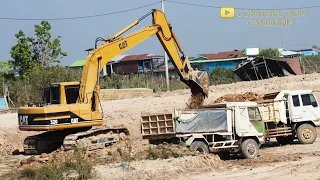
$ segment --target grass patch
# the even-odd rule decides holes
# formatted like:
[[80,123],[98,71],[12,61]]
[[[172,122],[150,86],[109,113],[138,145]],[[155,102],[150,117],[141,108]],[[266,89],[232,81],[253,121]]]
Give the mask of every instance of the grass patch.
[[13,171],[3,175],[0,179],[13,179],[36,180],[61,180],[70,179],[85,180],[93,177],[93,167],[91,163],[87,160],[82,152],[76,151],[63,158],[59,159],[55,156],[50,162],[33,167],[29,165]]
[[[30,179],[39,180],[45,180],[49,179],[54,180],[63,180],[63,172],[60,167],[56,166],[47,165],[43,165],[43,166],[37,168],[33,168],[27,167],[23,169],[18,172],[17,179]],[[10,176],[14,179],[16,179],[14,176]]]

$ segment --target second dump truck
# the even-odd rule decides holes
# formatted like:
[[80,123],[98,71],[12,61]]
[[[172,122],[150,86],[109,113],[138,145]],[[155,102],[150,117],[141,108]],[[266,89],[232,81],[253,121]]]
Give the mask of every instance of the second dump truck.
[[316,140],[317,136],[316,127],[320,127],[320,108],[318,103],[312,90],[284,90],[282,91],[263,95],[263,100],[252,102],[229,102],[207,106],[205,106],[201,109],[183,110],[176,110],[172,113],[162,114],[141,115],[141,131],[144,139],[149,139],[150,143],[154,143],[166,141],[173,142],[183,142],[187,147],[205,153],[215,151],[222,155],[241,154],[246,158],[256,158],[258,154],[260,145],[264,144],[272,138],[275,138],[281,145],[290,144],[297,138],[301,144],[311,144]]
[[286,144],[290,144],[295,140],[293,139],[298,139],[300,143],[305,144],[310,144],[314,142],[317,137],[317,133],[316,128],[320,126],[320,108],[314,92],[311,90],[284,90],[282,91],[263,95],[263,101],[257,101],[258,106],[265,124],[265,136],[267,140],[271,138],[276,138],[279,143],[284,145]]

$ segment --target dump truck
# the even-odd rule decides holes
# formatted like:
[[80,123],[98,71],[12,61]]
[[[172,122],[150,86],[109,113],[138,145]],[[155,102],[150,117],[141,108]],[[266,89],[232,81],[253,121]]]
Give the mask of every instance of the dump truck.
[[239,154],[246,158],[251,159],[256,158],[259,153],[259,146],[265,142],[264,134],[265,130],[264,125],[257,103],[253,102],[227,102],[229,103],[218,104],[210,106],[205,106],[200,109],[185,109],[183,110],[175,109],[173,113],[151,114],[141,114],[141,131],[143,139],[148,139],[151,144],[162,142],[181,143],[190,148],[201,153],[217,152],[220,155],[224,155]]
[[320,126],[320,109],[319,105],[313,90],[285,90],[277,92],[263,95],[263,100],[257,102],[262,118],[265,124],[265,136],[267,141],[272,138],[276,138],[276,139],[281,145],[290,144],[297,138],[301,144],[311,144],[315,141],[317,137],[317,133],[316,128]]

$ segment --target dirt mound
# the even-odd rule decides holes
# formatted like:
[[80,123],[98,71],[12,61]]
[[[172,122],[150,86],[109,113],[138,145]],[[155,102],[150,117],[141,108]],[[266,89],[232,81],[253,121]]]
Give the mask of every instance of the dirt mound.
[[23,151],[23,144],[25,137],[27,137],[29,135],[35,134],[35,133],[20,131],[15,128],[0,128],[0,138],[1,136],[0,143],[0,156],[13,155],[11,154],[15,151]]
[[126,138],[120,141],[113,145],[97,151],[95,152],[91,152],[92,156],[97,158],[103,163],[119,162],[123,162],[145,160],[167,159],[172,157],[176,158],[191,155],[195,155],[195,152],[192,152],[188,147],[172,144],[168,144],[166,143],[157,145],[143,144],[136,145],[128,135]]
[[256,101],[264,99],[258,94],[253,92],[247,92],[243,94],[227,94],[223,96],[220,97],[211,103],[212,104],[227,102],[239,102],[252,101]]

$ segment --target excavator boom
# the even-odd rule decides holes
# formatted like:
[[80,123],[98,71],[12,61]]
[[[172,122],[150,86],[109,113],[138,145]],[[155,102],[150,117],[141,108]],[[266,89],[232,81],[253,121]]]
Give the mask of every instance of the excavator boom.
[[[153,10],[138,20],[137,20],[113,36],[105,40],[103,44],[90,52],[86,59],[86,62],[83,69],[79,95],[78,103],[90,103],[95,89],[97,90],[97,85],[99,74],[105,64],[106,64],[114,57],[126,51],[145,40],[155,35],[157,36],[160,42],[179,73],[180,79],[190,87],[193,95],[197,95],[208,96],[208,76],[206,72],[196,71],[191,67],[188,59],[184,54],[184,52],[163,12],[153,9]],[[139,22],[152,13],[153,20],[151,26],[146,26],[139,30],[130,34],[120,37],[124,33],[139,23]]]

